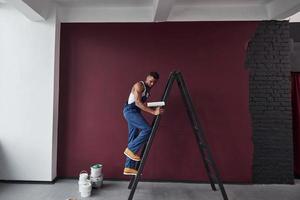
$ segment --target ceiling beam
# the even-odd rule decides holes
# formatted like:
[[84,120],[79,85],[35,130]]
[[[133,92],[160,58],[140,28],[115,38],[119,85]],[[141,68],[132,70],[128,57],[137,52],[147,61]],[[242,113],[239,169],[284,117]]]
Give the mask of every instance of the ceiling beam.
[[267,20],[269,19],[267,14],[266,7],[258,4],[248,5],[238,5],[234,6],[220,5],[218,6],[212,5],[192,6],[187,4],[185,5],[177,5],[173,6],[172,10],[169,17],[168,16],[168,21],[254,21]]
[[173,5],[175,1],[176,0],[153,0],[153,8],[154,6],[153,13],[153,21],[156,22],[160,22],[167,21],[167,20],[172,9]]
[[10,0],[6,2],[8,3],[14,7],[23,14],[29,19],[33,21],[44,21],[47,19],[49,8],[50,2],[47,0]]
[[152,7],[118,7],[96,6],[90,7],[86,6],[86,7],[67,6],[59,8],[61,16],[61,22],[73,23],[71,22],[82,23],[87,22],[92,23],[103,22],[107,23],[112,22],[152,22]]
[[268,13],[269,19],[273,20],[277,20],[284,19],[300,11],[300,1],[298,0],[274,0],[265,5]]

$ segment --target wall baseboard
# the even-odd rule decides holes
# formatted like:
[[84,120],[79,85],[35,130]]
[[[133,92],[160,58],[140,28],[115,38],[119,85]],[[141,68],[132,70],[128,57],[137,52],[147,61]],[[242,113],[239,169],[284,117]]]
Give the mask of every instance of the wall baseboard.
[[[57,177],[52,181],[34,181],[16,180],[0,180],[0,183],[6,183],[25,184],[55,184],[57,180],[68,179],[78,179],[78,177]],[[177,180],[179,181],[173,180],[163,180],[153,179],[147,180],[149,179],[145,179],[143,180],[138,181],[141,182],[150,182],[169,183],[182,183],[201,184],[210,184],[210,182],[204,181],[200,181],[182,180]],[[253,185],[255,184],[253,183],[235,182],[226,182],[226,181],[222,183],[224,184],[231,185]],[[121,179],[107,178],[103,180],[106,181],[111,181],[128,182],[128,184],[130,180]],[[295,176],[295,179],[300,179],[300,176]],[[294,185],[294,183],[290,184],[287,185],[293,185]],[[259,183],[257,184],[254,185],[260,185]],[[283,183],[282,185],[286,185],[286,184]],[[264,184],[262,185],[266,185],[268,184]]]
[[50,181],[36,181],[20,180],[0,180],[0,183],[10,183],[25,184],[55,184],[56,182],[59,178],[56,177],[54,180]]

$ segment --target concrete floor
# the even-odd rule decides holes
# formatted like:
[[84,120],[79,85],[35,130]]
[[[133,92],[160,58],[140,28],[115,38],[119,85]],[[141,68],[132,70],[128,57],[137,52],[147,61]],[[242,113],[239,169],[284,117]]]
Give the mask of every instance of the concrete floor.
[[[91,197],[85,198],[80,198],[80,194],[78,191],[78,182],[74,179],[60,179],[54,184],[46,184],[10,183],[0,183],[0,200],[64,200],[68,198],[92,200],[96,199],[101,200],[127,200],[130,191],[127,188],[129,182],[121,181],[105,181],[102,189],[93,189]],[[163,200],[168,199],[177,200],[188,200],[192,199],[211,200],[223,200],[220,191],[212,191],[209,184],[181,183],[168,183],[146,182],[139,182],[134,198],[135,200],[151,200],[158,199]],[[296,180],[296,185],[241,185],[225,184],[225,189],[230,200],[300,200],[300,180]]]

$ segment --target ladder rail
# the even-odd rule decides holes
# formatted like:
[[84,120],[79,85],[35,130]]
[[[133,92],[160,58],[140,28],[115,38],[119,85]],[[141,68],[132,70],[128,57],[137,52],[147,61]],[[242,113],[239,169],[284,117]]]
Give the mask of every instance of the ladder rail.
[[[166,94],[167,90],[167,88],[170,88],[173,83],[171,83],[171,82],[173,78],[172,78],[173,76],[175,80],[176,72],[177,71],[174,71],[170,73],[166,86],[163,93],[162,100],[162,101],[166,100],[168,94]],[[132,187],[133,181],[134,183],[135,176],[132,176],[130,182],[128,186],[128,189],[131,189]],[[146,147],[147,142],[143,147],[141,153],[141,158],[143,157]],[[139,169],[139,167],[141,162],[136,162],[136,164],[135,169]],[[155,116],[152,122],[151,127],[153,127],[155,123],[156,120],[156,116]]]
[[[145,149],[143,153],[142,158],[140,162],[137,175],[134,177],[133,181],[134,182],[129,184],[129,185],[131,189],[130,196],[129,194],[128,200],[132,200],[137,186],[139,180],[142,172],[152,144],[154,138],[160,121],[161,115],[157,115],[154,119],[154,123],[151,131],[150,136],[146,144]],[[166,105],[171,89],[176,77],[176,71],[175,71],[171,73],[163,94],[162,101],[165,101]]]
[[[212,190],[216,190],[213,177],[211,176],[211,172],[208,164],[205,159],[206,159],[206,156],[204,151],[202,147],[207,148],[206,142],[205,141],[201,141],[201,136],[199,135],[203,132],[202,131],[198,123],[198,121],[197,117],[192,111],[194,108],[191,102],[189,94],[186,88],[187,88],[183,79],[180,73],[178,73],[177,76],[178,76],[177,81],[178,86],[182,95],[183,100],[185,105],[187,109],[186,110],[192,126],[197,142],[205,168],[209,179]],[[202,139],[204,139],[203,136]]]
[[[130,180],[130,182],[128,186],[128,189],[131,189],[135,178],[135,176],[132,176]],[[144,145],[142,150],[141,153],[141,157],[143,157],[146,147],[146,145]],[[141,162],[136,162],[135,169],[139,169],[140,163]],[[154,124],[155,120],[153,120],[153,124]],[[153,127],[153,125],[151,126]]]
[[[192,124],[194,128],[194,132],[195,134],[202,157],[205,166],[211,183],[212,189],[215,190],[215,189],[209,166],[207,162],[206,157],[211,162],[210,166],[215,174],[215,177],[220,189],[224,200],[228,199],[225,189],[222,182],[220,178],[219,172],[217,168],[213,158],[209,147],[207,144],[207,142],[202,130],[194,107],[189,93],[182,75],[180,71],[177,74],[177,82],[180,89],[183,94],[184,101],[188,110],[188,114]],[[204,143],[205,147],[204,151],[202,144]],[[206,155],[205,153],[206,150]]]

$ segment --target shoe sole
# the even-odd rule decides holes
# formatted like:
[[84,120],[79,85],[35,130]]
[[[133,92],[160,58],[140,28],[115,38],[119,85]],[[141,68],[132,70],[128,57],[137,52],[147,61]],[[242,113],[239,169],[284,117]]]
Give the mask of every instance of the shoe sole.
[[136,176],[138,174],[131,173],[123,172],[124,175],[131,175]]
[[124,153],[125,155],[132,160],[137,161],[138,161],[139,163],[140,159],[134,159],[131,157],[125,152]]

